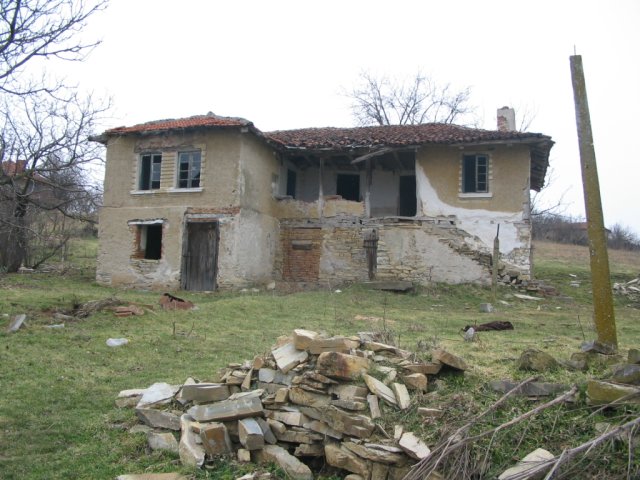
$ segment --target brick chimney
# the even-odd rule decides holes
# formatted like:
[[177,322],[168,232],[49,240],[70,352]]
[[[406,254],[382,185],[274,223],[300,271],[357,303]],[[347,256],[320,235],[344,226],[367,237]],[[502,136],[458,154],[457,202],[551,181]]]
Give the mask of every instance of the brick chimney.
[[497,110],[497,129],[500,131],[516,131],[515,118],[515,109],[505,106]]

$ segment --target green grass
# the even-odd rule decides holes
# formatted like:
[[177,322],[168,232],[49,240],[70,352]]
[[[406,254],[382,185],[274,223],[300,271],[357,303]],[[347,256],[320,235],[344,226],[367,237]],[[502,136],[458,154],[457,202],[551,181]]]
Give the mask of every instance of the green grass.
[[[515,361],[525,348],[538,347],[563,360],[578,349],[583,339],[593,338],[587,264],[583,254],[566,258],[545,245],[537,263],[537,274],[576,300],[568,302],[555,297],[539,302],[517,300],[509,287],[500,288],[497,311],[491,314],[479,314],[478,304],[489,301],[490,291],[481,287],[437,285],[406,295],[373,292],[356,285],[341,288],[341,293],[325,290],[283,296],[271,293],[226,293],[206,294],[178,293],[196,303],[198,310],[187,312],[154,312],[143,316],[118,318],[106,310],[82,320],[66,321],[64,329],[47,329],[47,325],[60,323],[52,314],[82,303],[115,295],[126,301],[157,305],[158,293],[104,288],[93,284],[94,241],[81,241],[69,261],[78,268],[67,268],[65,273],[6,275],[0,278],[0,314],[28,313],[27,326],[14,334],[3,333],[10,318],[0,317],[0,477],[8,479],[73,478],[108,479],[124,473],[191,471],[180,466],[177,457],[147,453],[145,435],[130,435],[126,430],[137,422],[131,410],[114,408],[115,395],[122,389],[145,387],[157,381],[180,383],[190,376],[203,381],[215,379],[219,368],[267,352],[278,336],[289,334],[293,328],[305,328],[335,334],[352,334],[359,331],[392,330],[402,347],[428,357],[428,347],[438,344],[464,357],[474,368],[464,376],[446,376],[437,381],[432,392],[420,399],[425,405],[443,407],[446,416],[438,422],[424,423],[413,413],[388,412],[384,424],[389,429],[397,421],[417,430],[432,445],[443,432],[491,404],[498,397],[485,389],[486,380],[498,378],[525,378],[528,374],[515,370]],[[563,446],[573,446],[595,435],[594,423],[606,417],[586,418],[590,412],[581,399],[575,406],[562,406],[497,437],[491,450],[489,472],[493,474],[540,445],[558,454]],[[640,312],[622,299],[616,299],[616,316],[621,351],[640,345]],[[464,343],[458,332],[464,325],[504,319],[514,323],[516,330],[481,334],[478,342]],[[626,458],[625,447],[606,445],[593,472],[604,470],[623,477]],[[586,374],[561,370],[544,375],[545,380],[583,385],[588,377],[605,375],[606,366],[594,367]],[[612,264],[612,276],[619,280],[630,280],[640,269],[635,256]],[[235,478],[244,470],[223,462],[213,470],[197,471],[197,478]],[[529,400],[515,400],[487,420],[491,423],[502,421],[531,407]],[[108,348],[104,342],[111,337],[126,337],[131,342],[123,348]],[[572,274],[582,281],[580,288],[569,287]],[[630,409],[603,414],[615,417]]]

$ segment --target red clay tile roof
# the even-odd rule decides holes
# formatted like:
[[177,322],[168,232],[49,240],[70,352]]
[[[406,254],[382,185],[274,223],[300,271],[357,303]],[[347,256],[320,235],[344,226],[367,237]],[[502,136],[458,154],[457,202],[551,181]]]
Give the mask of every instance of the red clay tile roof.
[[133,133],[158,132],[163,131],[189,129],[207,127],[239,127],[252,125],[252,122],[241,118],[229,117],[223,117],[210,113],[205,115],[199,115],[178,119],[169,119],[153,121],[128,127],[117,127],[104,132],[105,135],[117,135]]
[[435,123],[430,124],[395,126],[376,126],[352,128],[310,128],[295,130],[274,131],[265,133],[266,137],[276,143],[287,148],[302,148],[311,150],[320,149],[343,150],[354,148],[373,147],[378,146],[397,147],[428,144],[446,144],[473,143],[493,141],[519,141],[531,139],[550,140],[550,137],[537,133],[484,130],[449,124]]

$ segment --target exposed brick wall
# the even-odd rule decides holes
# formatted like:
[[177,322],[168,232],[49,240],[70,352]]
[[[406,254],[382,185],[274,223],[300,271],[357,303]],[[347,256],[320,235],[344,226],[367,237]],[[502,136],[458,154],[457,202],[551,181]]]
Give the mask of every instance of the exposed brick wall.
[[319,267],[322,244],[322,228],[283,228],[281,232],[282,264],[282,272],[283,280],[287,281],[306,282],[318,282]]

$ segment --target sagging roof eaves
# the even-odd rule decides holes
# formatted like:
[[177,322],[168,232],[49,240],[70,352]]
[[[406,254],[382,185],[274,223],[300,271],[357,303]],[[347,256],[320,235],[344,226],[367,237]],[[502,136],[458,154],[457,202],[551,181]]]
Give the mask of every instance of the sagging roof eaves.
[[105,144],[109,137],[132,135],[156,135],[170,132],[185,131],[191,131],[201,129],[242,128],[246,128],[260,137],[264,135],[249,121],[243,118],[237,117],[225,117],[216,115],[211,112],[205,115],[197,115],[189,117],[176,119],[166,119],[147,122],[127,127],[123,126],[110,129],[99,135],[93,136],[88,139]]

